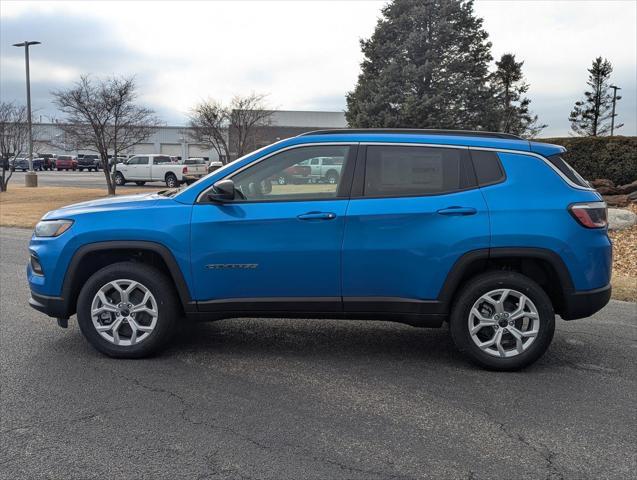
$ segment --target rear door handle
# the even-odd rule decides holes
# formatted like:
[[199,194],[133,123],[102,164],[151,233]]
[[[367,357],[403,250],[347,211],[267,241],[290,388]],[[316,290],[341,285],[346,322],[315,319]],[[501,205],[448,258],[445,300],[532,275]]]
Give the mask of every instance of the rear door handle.
[[337,217],[335,213],[329,212],[309,212],[304,214],[298,215],[297,219],[304,220],[331,220]]
[[451,206],[437,211],[438,214],[450,216],[464,216],[473,215],[477,213],[477,209],[470,207]]

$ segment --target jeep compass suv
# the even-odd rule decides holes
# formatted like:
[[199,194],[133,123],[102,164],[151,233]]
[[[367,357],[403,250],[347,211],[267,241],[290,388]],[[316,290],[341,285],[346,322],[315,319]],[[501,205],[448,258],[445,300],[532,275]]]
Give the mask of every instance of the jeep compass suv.
[[[448,322],[453,342],[468,358],[487,369],[516,370],[538,360],[553,339],[556,313],[566,320],[587,317],[602,308],[610,298],[611,246],[607,233],[606,208],[599,194],[563,160],[563,147],[532,142],[510,135],[479,132],[410,130],[331,130],[312,132],[275,143],[224,166],[186,188],[85,202],[48,212],[36,226],[31,242],[27,275],[32,294],[30,304],[65,325],[75,312],[81,331],[97,350],[114,357],[142,357],[157,351],[169,340],[181,318],[276,317],[334,318],[396,321],[419,327],[439,327]],[[334,183],[277,184],[280,173],[315,158],[342,158],[341,171]]]

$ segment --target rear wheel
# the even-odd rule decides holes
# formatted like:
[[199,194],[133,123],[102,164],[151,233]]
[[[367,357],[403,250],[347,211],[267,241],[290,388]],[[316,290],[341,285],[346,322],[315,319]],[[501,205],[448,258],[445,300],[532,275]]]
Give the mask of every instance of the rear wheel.
[[286,185],[288,182],[288,180],[286,176],[284,175],[279,175],[277,178],[277,183],[280,185]]
[[114,179],[116,185],[121,186],[125,185],[126,181],[122,173],[120,172],[116,172],[114,178]]
[[78,324],[85,338],[99,351],[111,357],[124,358],[138,358],[148,356],[160,350],[170,338],[179,313],[177,297],[171,282],[162,272],[150,266],[131,262],[122,262],[105,267],[91,276],[82,289],[78,298],[77,309]]
[[538,284],[529,278],[516,272],[498,271],[480,275],[469,281],[454,302],[450,320],[450,329],[453,341],[459,350],[473,362],[487,369],[506,371],[518,370],[533,363],[546,351],[552,340],[555,326],[554,312],[551,301],[548,296]]
[[175,175],[171,173],[168,173],[165,178],[166,186],[169,188],[174,188],[178,187],[179,183]]
[[338,173],[334,171],[327,172],[326,179],[329,184],[336,184],[338,181]]

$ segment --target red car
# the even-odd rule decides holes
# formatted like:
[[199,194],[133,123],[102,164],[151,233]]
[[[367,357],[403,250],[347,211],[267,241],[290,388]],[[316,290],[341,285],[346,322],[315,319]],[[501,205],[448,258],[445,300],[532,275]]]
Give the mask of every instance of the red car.
[[58,155],[56,159],[56,168],[58,171],[65,170],[71,170],[76,171],[78,163],[75,156],[67,155]]

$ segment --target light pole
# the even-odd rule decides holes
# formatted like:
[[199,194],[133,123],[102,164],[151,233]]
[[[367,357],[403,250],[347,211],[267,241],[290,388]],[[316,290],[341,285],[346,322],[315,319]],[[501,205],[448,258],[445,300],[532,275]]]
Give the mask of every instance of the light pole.
[[37,187],[37,175],[33,169],[33,147],[32,126],[31,109],[30,86],[29,57],[29,46],[42,43],[38,41],[25,41],[21,43],[13,44],[16,47],[24,47],[25,51],[26,77],[27,106],[28,124],[29,160],[29,171],[25,176],[25,187]]
[[611,119],[611,136],[615,135],[614,134],[615,117],[615,113],[617,94],[617,90],[621,90],[621,88],[614,85],[610,85],[610,88],[614,89],[613,98],[612,114]]

